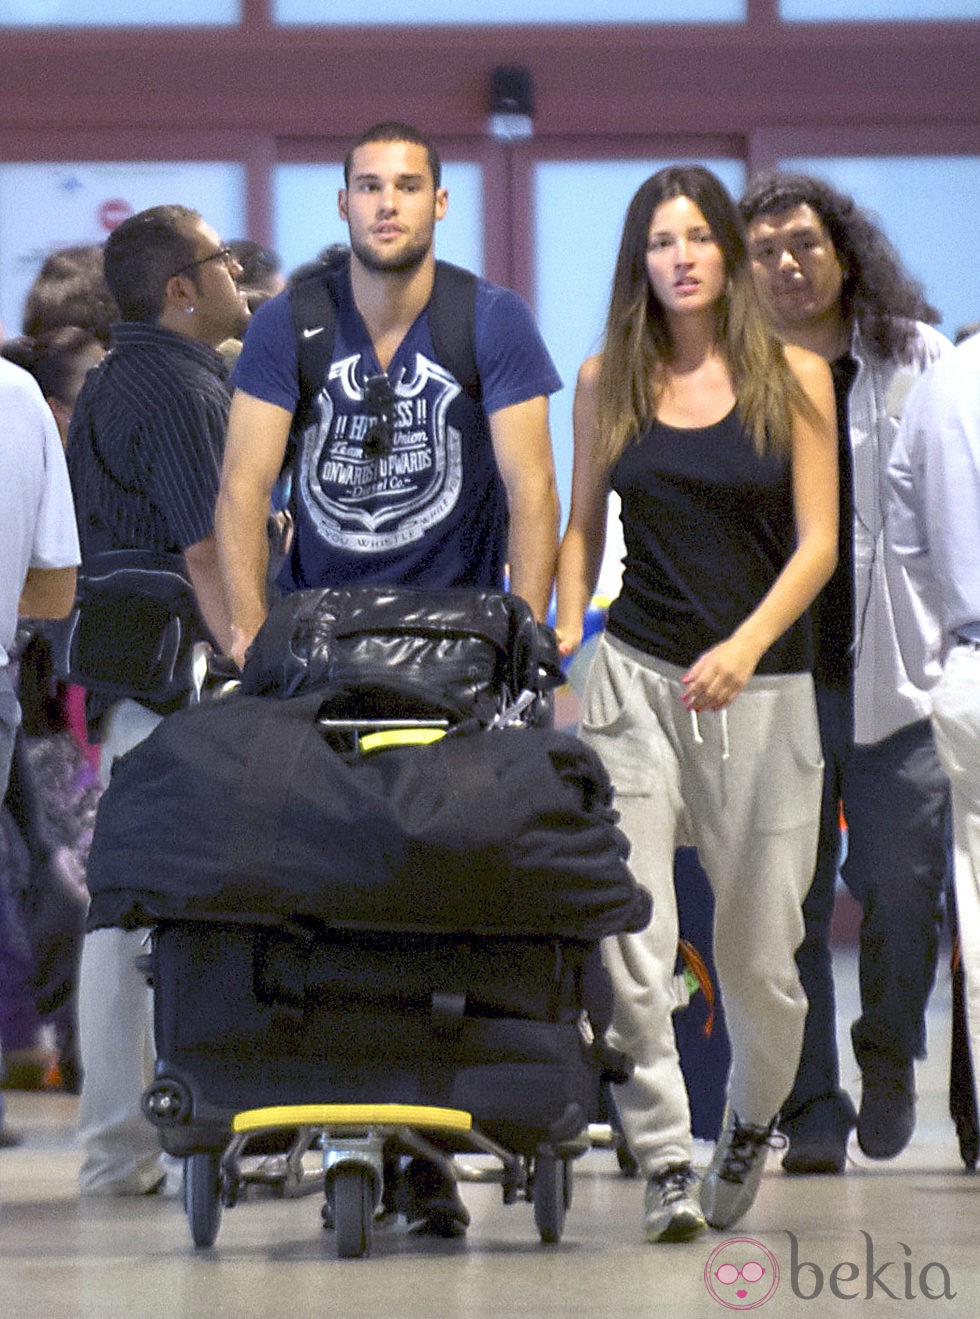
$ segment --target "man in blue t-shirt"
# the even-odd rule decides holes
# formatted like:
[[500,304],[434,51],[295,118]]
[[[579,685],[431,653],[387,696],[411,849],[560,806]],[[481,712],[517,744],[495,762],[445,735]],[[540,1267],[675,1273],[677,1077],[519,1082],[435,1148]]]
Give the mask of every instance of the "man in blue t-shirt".
[[[267,519],[273,490],[285,460],[295,413],[302,419],[292,458],[293,546],[279,579],[285,590],[356,582],[497,589],[509,564],[510,586],[544,620],[549,604],[556,560],[559,511],[548,421],[548,397],[562,385],[527,307],[514,292],[477,280],[471,328],[479,392],[456,378],[435,350],[428,311],[436,278],[433,233],[449,204],[435,147],[416,130],[403,123],[383,123],[364,133],[348,154],[338,208],[350,231],[350,266],[331,277],[337,308],[333,327],[302,326],[306,336],[333,333],[329,365],[309,408],[302,394],[297,334],[288,290],[257,310],[233,376],[234,392],[215,524],[232,621],[232,655],[239,665],[266,615]],[[429,1231],[450,1237],[464,1230],[470,1219],[454,1184],[437,1164],[417,1158],[406,1168],[407,1217]]]
[[[362,581],[430,586],[500,587],[506,562],[512,590],[527,600],[540,620],[548,609],[556,554],[559,514],[548,420],[548,398],[561,383],[526,305],[511,291],[478,279],[475,292],[473,344],[482,397],[478,403],[436,356],[427,311],[435,280],[434,229],[448,207],[437,152],[417,130],[398,122],[369,128],[349,153],[338,207],[350,233],[350,268],[339,279],[331,364],[297,442],[293,468],[294,545],[280,582],[287,590]],[[287,291],[258,309],[233,376],[234,394],[217,513],[217,534],[233,622],[233,656],[239,664],[266,614],[267,515],[301,393],[296,335]]]

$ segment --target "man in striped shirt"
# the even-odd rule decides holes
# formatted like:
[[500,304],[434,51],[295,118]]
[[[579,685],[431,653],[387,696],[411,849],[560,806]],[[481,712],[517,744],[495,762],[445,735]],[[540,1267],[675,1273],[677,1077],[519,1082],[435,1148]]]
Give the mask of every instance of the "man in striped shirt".
[[[158,206],[130,217],[109,236],[104,251],[106,280],[120,309],[122,323],[113,328],[113,349],[85,383],[75,408],[67,446],[83,561],[102,550],[133,549],[182,554],[201,614],[201,632],[223,648],[229,643],[228,623],[214,545],[213,518],[230,397],[218,345],[243,333],[250,312],[236,281],[241,267],[199,213],[182,206]],[[157,1135],[141,1114],[140,1097],[152,1074],[149,991],[134,965],[143,933],[102,928],[85,937],[78,995],[83,1076],[79,1129],[85,1153],[79,1181],[83,1195],[143,1194],[160,1188],[164,1175]],[[139,743],[176,704],[92,697],[89,706],[90,721],[100,729],[102,780],[107,783],[113,760]]]

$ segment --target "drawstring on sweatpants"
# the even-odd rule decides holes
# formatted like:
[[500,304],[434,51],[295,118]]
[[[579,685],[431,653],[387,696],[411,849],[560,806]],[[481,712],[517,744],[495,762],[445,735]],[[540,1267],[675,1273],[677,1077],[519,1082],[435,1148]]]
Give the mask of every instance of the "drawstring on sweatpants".
[[[727,708],[722,708],[720,715],[722,751],[722,761],[730,758],[730,747],[727,714]],[[703,745],[704,741],[699,724],[698,712],[692,709],[690,713],[692,722],[694,741],[696,745]]]

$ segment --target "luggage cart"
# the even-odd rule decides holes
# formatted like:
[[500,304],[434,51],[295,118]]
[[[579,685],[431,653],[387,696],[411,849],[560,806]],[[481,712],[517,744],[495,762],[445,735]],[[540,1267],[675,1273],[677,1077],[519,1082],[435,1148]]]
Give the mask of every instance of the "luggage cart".
[[[499,1183],[505,1205],[522,1199],[533,1206],[534,1221],[542,1244],[559,1243],[572,1197],[572,1161],[589,1150],[591,1129],[585,1121],[571,1138],[537,1145],[532,1154],[512,1151],[480,1131],[469,1112],[436,1106],[393,1103],[307,1103],[272,1105],[240,1111],[231,1118],[227,1147],[198,1149],[184,1155],[184,1205],[194,1247],[207,1250],[217,1241],[223,1208],[232,1208],[251,1187],[265,1187],[275,1195],[289,1198],[323,1191],[323,1226],[334,1229],[337,1258],[360,1258],[370,1254],[385,1187],[386,1154],[389,1168],[394,1156],[421,1155],[459,1182]],[[338,748],[363,755],[379,754],[389,747],[424,746],[446,735],[448,720],[320,718],[317,723],[324,737]],[[145,1092],[144,1113],[165,1132],[185,1118],[191,1088],[161,1077]],[[534,693],[526,692],[497,715],[490,729],[519,726],[534,702]],[[467,1155],[490,1156],[483,1166],[473,1167],[455,1159]],[[280,1151],[268,1154],[270,1136]]]
[[[189,1155],[185,1162],[185,1209],[195,1247],[210,1248],[217,1239],[223,1207],[233,1207],[252,1176],[246,1169],[251,1141],[288,1132],[290,1146],[281,1163],[284,1192],[289,1183],[301,1193],[322,1188],[324,1227],[333,1227],[337,1258],[360,1258],[371,1254],[376,1219],[382,1205],[386,1166],[394,1155],[421,1155],[461,1182],[500,1184],[505,1205],[523,1199],[533,1205],[534,1220],[542,1243],[559,1243],[572,1197],[572,1161],[588,1149],[588,1136],[552,1147],[541,1145],[533,1158],[513,1153],[478,1131],[469,1114],[456,1109],[396,1104],[314,1104],[274,1106],[237,1113],[232,1121],[232,1139],[222,1154],[205,1150]],[[490,1156],[486,1165],[477,1167],[457,1161],[456,1155]],[[321,1166],[314,1172],[307,1166],[310,1153],[315,1153]]]
[[[572,1161],[590,1148],[589,1123],[598,1117],[600,1084],[626,1062],[603,1043],[609,1010],[597,942],[609,932],[649,919],[649,898],[632,883],[600,768],[571,737],[549,731],[551,684],[523,626],[487,634],[480,600],[474,619],[453,596],[432,641],[422,623],[418,673],[402,652],[397,610],[348,655],[356,677],[298,693],[288,674],[289,716],[275,719],[273,687],[238,696],[233,675],[201,671],[200,711],[177,714],[143,744],[107,794],[92,852],[93,910],[105,924],[153,926],[148,968],[154,988],[157,1065],[142,1104],[167,1153],[185,1162],[185,1207],[194,1246],[206,1250],[216,1242],[222,1214],[252,1189],[276,1196],[324,1195],[323,1215],[341,1259],[368,1255],[378,1219],[420,1206],[411,1158],[428,1161],[458,1181],[500,1184],[505,1204],[530,1202],[542,1243],[560,1241],[572,1192]],[[418,863],[404,883],[387,863],[387,834],[370,833],[388,800],[383,786],[466,782],[462,766],[478,766],[472,782],[491,791],[498,763],[527,765],[522,731],[541,770],[510,808],[523,829],[523,803],[530,802],[528,874],[541,864],[542,894],[516,920],[491,833],[476,844],[493,888],[471,890],[447,862]],[[283,853],[262,850],[244,802],[260,803],[267,768],[305,745],[317,774],[301,781],[293,764],[272,786],[300,803],[337,800],[341,808],[332,830],[348,828],[336,899],[326,906],[302,852]],[[143,825],[129,798],[158,756],[167,765],[168,811]],[[203,736],[220,760],[214,811],[199,817],[193,787],[204,784],[193,745]],[[539,862],[535,827],[563,840],[586,833],[584,900],[575,852],[567,871],[551,851]],[[459,752],[470,742],[507,748],[502,758]],[[317,757],[305,733],[314,719],[328,755]],[[323,594],[323,620],[354,591]],[[181,845],[163,852],[151,842],[158,827]],[[362,653],[383,671],[360,682]],[[426,756],[456,767],[432,779]],[[435,663],[435,699],[419,679]],[[409,604],[413,618],[430,610],[428,595]],[[278,643],[268,666],[270,683],[279,682]],[[387,593],[364,608],[384,612],[394,607]],[[286,818],[286,797],[269,809],[270,819]],[[501,665],[500,648],[524,654]],[[536,820],[538,781],[547,795]],[[357,830],[366,830],[365,845],[351,846]],[[366,781],[343,766],[365,766]],[[201,823],[200,835],[174,823]],[[384,817],[398,840],[399,819]],[[431,897],[434,915],[418,921]],[[399,678],[406,664],[416,685]]]

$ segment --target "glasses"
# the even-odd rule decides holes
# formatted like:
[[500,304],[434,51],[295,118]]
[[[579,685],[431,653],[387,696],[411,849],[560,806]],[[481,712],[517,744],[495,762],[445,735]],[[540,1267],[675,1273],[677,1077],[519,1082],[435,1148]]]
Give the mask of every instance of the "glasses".
[[363,439],[362,448],[365,456],[373,458],[385,456],[391,453],[394,440],[394,410],[396,398],[386,374],[382,373],[367,377],[364,382],[362,395],[366,411],[372,415],[372,421]]
[[237,260],[230,247],[224,246],[197,260],[190,262],[174,271],[172,277],[201,266],[215,260],[223,261],[230,273],[234,274],[234,268],[238,265]]
[[763,1265],[757,1261],[749,1261],[739,1269],[735,1265],[727,1263],[720,1266],[715,1274],[716,1280],[725,1285],[733,1285],[740,1277],[745,1281],[751,1284],[761,1280],[766,1271]]

